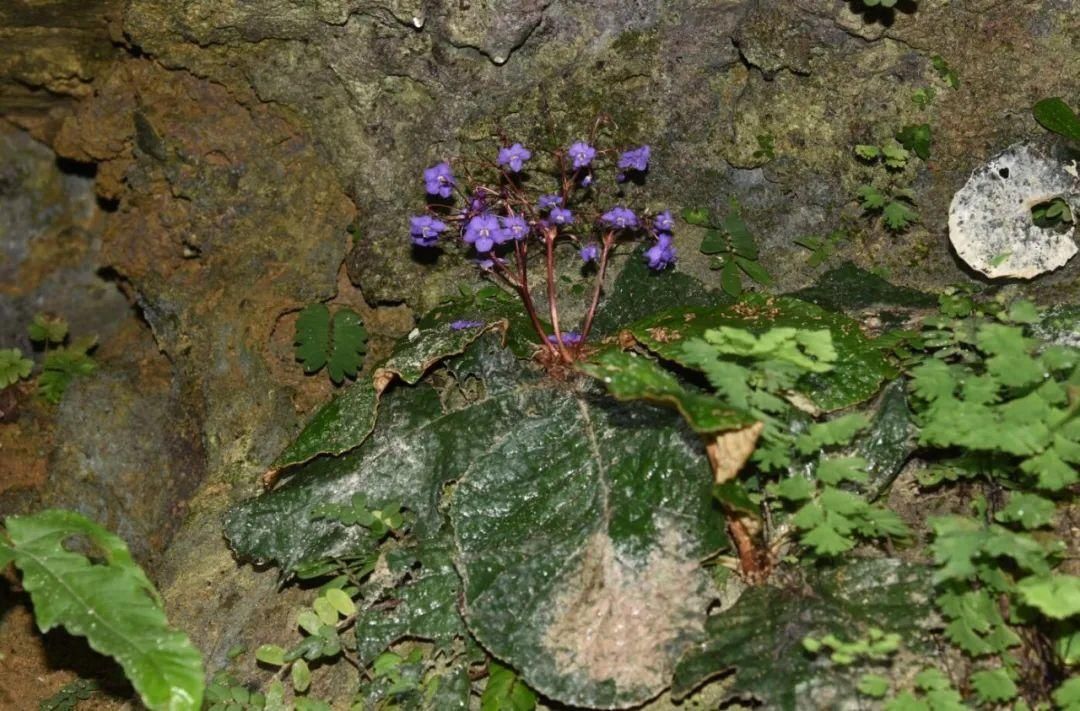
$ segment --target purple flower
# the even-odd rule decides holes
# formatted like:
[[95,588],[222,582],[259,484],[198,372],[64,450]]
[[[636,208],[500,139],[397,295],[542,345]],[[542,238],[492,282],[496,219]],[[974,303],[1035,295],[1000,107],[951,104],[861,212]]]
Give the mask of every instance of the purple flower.
[[[575,346],[581,343],[582,338],[580,333],[571,331],[562,333],[561,338],[563,344],[569,346]],[[554,344],[559,341],[553,333],[547,336],[548,342]]]
[[579,253],[582,260],[586,263],[596,261],[600,255],[600,246],[595,243],[590,243],[581,249]]
[[484,321],[460,320],[456,320],[450,324],[450,329],[456,331],[479,327],[486,325]]
[[581,183],[582,187],[590,187],[594,181],[594,177],[592,173],[589,173],[582,178]]
[[495,243],[502,241],[502,231],[497,217],[489,214],[481,214],[470,219],[464,234],[464,241],[473,245],[478,253],[490,252]]
[[456,183],[449,163],[442,162],[424,170],[424,179],[426,192],[431,195],[436,195],[443,198],[447,198],[451,197],[453,188]]
[[674,226],[674,221],[670,211],[665,210],[655,216],[653,223],[654,227],[659,231],[668,232],[672,231]]
[[496,163],[500,166],[505,166],[509,168],[510,172],[516,173],[522,170],[523,162],[531,158],[531,152],[519,143],[515,143],[511,146],[502,148],[499,151]]
[[558,207],[553,208],[549,214],[549,218],[551,222],[557,225],[567,225],[573,223],[573,217],[570,210]]
[[595,157],[597,150],[581,140],[571,145],[568,151],[569,156],[573,159],[572,166],[575,170],[588,166]]
[[633,170],[643,172],[647,170],[650,156],[650,148],[647,144],[640,147],[624,152],[620,157],[617,164],[618,168],[625,170]]
[[661,270],[673,265],[677,257],[677,253],[672,244],[672,236],[667,233],[659,233],[657,243],[645,252],[645,256],[651,269],[657,270]]
[[502,218],[502,225],[504,237],[502,241],[515,240],[523,240],[528,236],[529,230],[529,226],[523,217],[515,215]]
[[563,202],[563,198],[556,194],[549,194],[547,195],[542,195],[538,201],[538,210],[544,210],[561,206]]
[[423,216],[414,216],[410,218],[410,233],[413,243],[422,247],[433,247],[437,244],[439,235],[447,229],[447,226],[442,222],[429,216],[425,215]]
[[602,215],[601,220],[610,227],[617,229],[631,229],[637,227],[638,221],[634,212],[627,208],[617,206],[608,212]]

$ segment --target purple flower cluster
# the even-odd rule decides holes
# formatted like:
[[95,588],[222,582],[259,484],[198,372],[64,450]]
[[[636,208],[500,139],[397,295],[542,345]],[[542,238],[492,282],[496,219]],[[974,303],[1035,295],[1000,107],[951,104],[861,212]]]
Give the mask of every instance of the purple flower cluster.
[[672,231],[674,227],[674,220],[670,212],[666,210],[657,214],[653,219],[653,225],[656,234],[657,242],[645,252],[649,267],[658,270],[662,270],[674,264],[677,258],[677,252],[673,245],[673,238]]

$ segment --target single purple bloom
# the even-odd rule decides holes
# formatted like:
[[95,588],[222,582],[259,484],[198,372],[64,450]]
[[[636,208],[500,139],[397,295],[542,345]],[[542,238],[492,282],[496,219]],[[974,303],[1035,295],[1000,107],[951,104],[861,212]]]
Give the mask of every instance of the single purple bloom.
[[[575,346],[581,343],[582,338],[580,333],[571,331],[562,333],[561,336],[562,343],[567,346]],[[559,341],[554,334],[550,334],[546,337],[549,343],[555,344]]]
[[647,144],[638,148],[626,151],[620,156],[617,167],[624,170],[633,170],[643,172],[647,170],[650,156],[650,148]]
[[600,246],[595,243],[590,243],[581,249],[579,253],[582,260],[586,263],[596,261],[600,255]]
[[675,249],[672,245],[672,235],[665,233],[658,233],[658,242],[645,252],[645,256],[651,269],[658,270],[662,270],[674,264],[677,258],[677,253]]
[[632,229],[637,227],[638,221],[634,212],[627,208],[617,206],[608,212],[602,215],[601,220],[610,227],[617,229]]
[[482,214],[471,218],[465,229],[464,238],[465,242],[473,245],[478,253],[490,252],[496,242],[501,242],[502,230],[497,217],[489,214]]
[[573,218],[571,210],[562,208],[554,207],[549,214],[550,221],[557,225],[567,225],[573,223]]
[[450,164],[446,162],[442,162],[424,170],[424,179],[426,192],[431,195],[436,195],[443,198],[447,198],[451,197],[453,188],[456,183]]
[[477,192],[469,198],[469,207],[470,215],[476,215],[485,212],[487,207],[486,197],[483,193]]
[[515,215],[502,218],[502,226],[505,239],[502,241],[515,240],[523,240],[528,236],[529,230],[528,224],[523,217]]
[[592,173],[588,173],[590,174],[585,175],[581,181],[582,187],[590,187],[594,181],[594,177]]
[[668,232],[672,231],[674,226],[674,221],[670,211],[665,210],[655,216],[653,223],[654,227],[659,231]]
[[549,194],[547,195],[542,195],[538,201],[538,206],[539,210],[545,210],[561,206],[563,202],[563,198],[559,195],[555,194]]
[[460,320],[456,320],[450,324],[450,329],[456,331],[479,327],[486,325],[484,321]]
[[567,152],[572,159],[572,167],[575,169],[580,169],[588,166],[595,157],[597,153],[596,149],[581,140],[572,144]]
[[442,222],[429,216],[425,215],[423,216],[414,216],[410,218],[410,233],[413,243],[422,247],[433,247],[437,244],[439,235],[447,229],[447,226]]
[[509,168],[510,172],[516,173],[522,170],[523,162],[528,160],[533,156],[531,152],[519,143],[515,143],[511,146],[502,148],[499,151],[496,163],[500,166],[505,166]]

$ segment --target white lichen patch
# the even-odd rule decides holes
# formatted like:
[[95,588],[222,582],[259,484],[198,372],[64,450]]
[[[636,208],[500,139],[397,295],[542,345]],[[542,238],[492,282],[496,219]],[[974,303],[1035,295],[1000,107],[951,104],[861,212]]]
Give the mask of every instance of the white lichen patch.
[[634,691],[649,695],[661,692],[669,683],[677,655],[687,643],[702,633],[707,605],[703,575],[697,562],[686,555],[690,545],[674,526],[662,524],[659,545],[642,561],[620,554],[605,531],[599,531],[589,538],[577,568],[567,575],[551,609],[551,621],[542,640],[561,674],[584,674],[593,682],[613,681],[620,693]]
[[958,255],[972,268],[991,278],[1032,278],[1063,266],[1077,251],[1072,228],[1064,232],[1040,228],[1033,223],[1031,208],[1060,196],[1076,211],[1080,209],[1080,182],[1059,162],[1024,144],[1016,144],[991,158],[985,165],[974,171],[965,186],[954,195],[950,209],[949,237]]

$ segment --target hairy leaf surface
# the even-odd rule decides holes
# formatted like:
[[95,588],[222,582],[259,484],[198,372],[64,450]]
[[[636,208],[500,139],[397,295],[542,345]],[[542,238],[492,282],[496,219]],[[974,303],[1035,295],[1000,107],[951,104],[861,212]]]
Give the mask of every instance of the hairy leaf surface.
[[712,615],[707,622],[707,640],[688,651],[677,665],[672,692],[677,697],[685,697],[710,678],[734,670],[734,680],[729,689],[731,696],[752,696],[771,709],[859,707],[857,687],[861,673],[833,664],[826,655],[810,656],[803,647],[805,637],[819,639],[830,634],[850,642],[874,627],[901,634],[906,644],[913,644],[930,617],[928,590],[932,589],[928,571],[893,559],[857,560],[840,568],[805,572],[805,579],[787,588],[764,586],[749,588],[731,609]]

